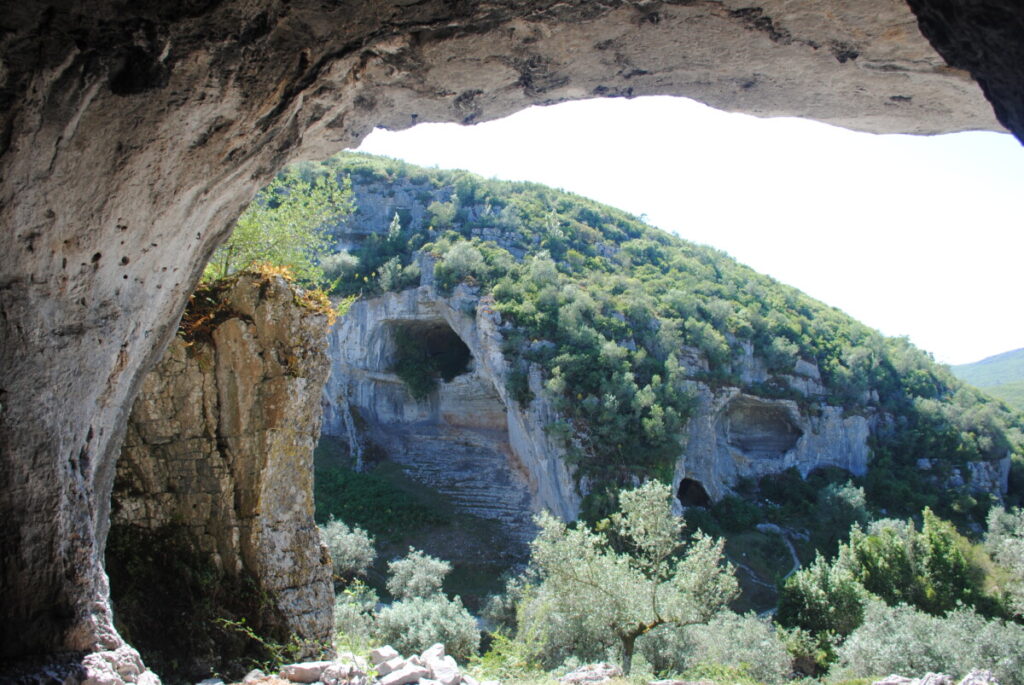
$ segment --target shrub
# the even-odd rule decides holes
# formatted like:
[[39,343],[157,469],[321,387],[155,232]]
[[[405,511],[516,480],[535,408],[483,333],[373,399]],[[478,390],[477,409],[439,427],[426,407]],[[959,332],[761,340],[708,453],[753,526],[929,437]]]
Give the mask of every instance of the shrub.
[[944,617],[932,616],[904,605],[890,607],[879,601],[873,601],[868,604],[863,625],[851,634],[838,651],[839,662],[832,672],[835,677],[863,677],[885,673],[919,675],[930,671],[948,673],[958,680],[973,668],[990,669],[1002,685],[1024,685],[1024,626],[985,618],[965,608],[956,609]]
[[768,620],[761,619],[752,613],[741,615],[728,611],[722,611],[706,625],[660,631],[642,639],[640,651],[657,673],[676,674],[704,669],[712,665],[733,670],[761,683],[781,683],[789,673],[791,662],[783,637]]
[[827,639],[831,636],[845,636],[862,624],[866,593],[850,572],[840,565],[831,564],[819,555],[812,564],[789,577],[780,590],[776,618],[782,626],[800,628]]
[[429,597],[415,597],[397,602],[381,610],[376,617],[375,636],[383,643],[389,644],[403,654],[417,653],[436,643],[443,643],[448,654],[461,661],[475,655],[479,647],[480,635],[475,619],[463,606],[459,599],[450,600],[439,593]]
[[359,266],[359,258],[346,251],[329,254],[320,260],[320,267],[323,272],[325,280],[329,283],[349,278],[355,274]]
[[333,564],[333,572],[336,577],[349,578],[358,575],[364,575],[376,556],[373,539],[366,531],[357,526],[351,528],[343,522],[332,518],[326,524],[319,527],[321,538],[330,551]]
[[989,512],[987,521],[988,527],[986,546],[994,559],[1009,576],[1007,583],[1008,605],[1013,614],[1024,617],[1024,509],[1015,509],[1009,512],[998,506]]
[[389,562],[388,571],[387,589],[395,597],[399,599],[423,598],[440,593],[444,578],[453,569],[449,562],[435,558],[411,547],[408,555],[400,560]]
[[379,600],[373,589],[359,580],[355,580],[336,593],[334,605],[334,624],[339,640],[345,642],[349,649],[359,648],[368,645],[373,632],[374,624],[373,612]]

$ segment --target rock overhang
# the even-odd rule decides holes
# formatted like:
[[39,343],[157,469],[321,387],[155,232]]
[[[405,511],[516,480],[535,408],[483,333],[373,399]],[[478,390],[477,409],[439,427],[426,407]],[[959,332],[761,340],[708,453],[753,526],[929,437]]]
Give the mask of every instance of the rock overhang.
[[[881,0],[859,3],[802,0],[648,2],[400,3],[327,4],[304,0],[278,4],[232,1],[169,6],[88,0],[78,4],[18,5],[6,19],[0,53],[0,216],[9,244],[0,258],[0,354],[3,493],[0,497],[7,584],[0,598],[12,615],[0,632],[1,656],[115,646],[121,642],[112,627],[100,563],[114,459],[142,373],[158,359],[206,259],[258,186],[289,160],[318,157],[356,143],[374,124],[401,129],[420,121],[483,122],[532,105],[597,96],[686,95],[728,110],[811,117],[863,130],[925,133],[1000,126],[966,69],[976,76],[1004,125],[1024,135],[1024,10],[1013,0],[909,0]],[[943,58],[917,32],[918,22]]]

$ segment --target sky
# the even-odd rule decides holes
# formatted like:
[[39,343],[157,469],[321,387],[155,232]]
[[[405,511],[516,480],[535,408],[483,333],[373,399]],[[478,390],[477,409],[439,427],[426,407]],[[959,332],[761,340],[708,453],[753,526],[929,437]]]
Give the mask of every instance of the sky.
[[401,132],[375,130],[358,149],[426,166],[466,169],[486,177],[534,181],[571,191],[645,217],[648,223],[692,241],[717,247],[744,263],[845,312],[888,335],[903,335],[947,364],[967,363],[1024,346],[1024,313],[1020,304],[1024,281],[1024,148],[1009,134],[973,132],[935,136],[872,135],[794,118],[764,119],[722,112],[683,98],[647,97],[580,101],[525,110],[503,119],[466,127],[453,124],[423,124]]

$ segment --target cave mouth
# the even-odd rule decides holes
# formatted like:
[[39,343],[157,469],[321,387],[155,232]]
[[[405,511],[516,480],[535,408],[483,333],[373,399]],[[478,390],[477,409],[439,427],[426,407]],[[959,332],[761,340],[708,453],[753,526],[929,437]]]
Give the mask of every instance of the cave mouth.
[[447,323],[441,320],[419,321],[414,320],[394,322],[390,325],[390,337],[393,344],[392,364],[389,369],[401,378],[416,399],[422,399],[435,390],[439,378],[447,383],[459,376],[470,372],[472,368],[472,355],[467,345]]
[[705,488],[699,481],[689,478],[683,478],[680,482],[677,491],[677,498],[683,507],[699,507],[706,508],[711,505],[711,499]]
[[779,403],[747,397],[740,397],[731,402],[726,412],[726,435],[728,444],[750,458],[779,458],[795,446],[804,433],[793,420],[788,407]]

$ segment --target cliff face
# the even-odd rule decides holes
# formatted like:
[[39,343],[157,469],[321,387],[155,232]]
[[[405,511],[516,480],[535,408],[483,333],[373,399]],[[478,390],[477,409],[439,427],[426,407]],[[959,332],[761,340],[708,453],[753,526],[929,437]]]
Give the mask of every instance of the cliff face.
[[[416,288],[359,301],[337,322],[330,335],[331,374],[324,393],[324,433],[344,437],[352,446],[367,438],[378,444],[414,477],[437,488],[464,512],[501,521],[520,543],[532,538],[531,514],[543,508],[567,519],[576,518],[580,499],[559,448],[549,440],[544,429],[556,416],[541,393],[525,408],[511,398],[506,387],[507,363],[503,355],[499,316],[469,288],[461,285],[450,298],[442,296],[430,284]],[[445,382],[421,402],[413,398],[403,381],[391,370],[396,361],[396,337],[401,331],[419,341],[438,340],[440,345],[464,346],[468,356],[464,372]],[[350,414],[359,414],[366,436],[357,434]]]
[[[144,615],[152,608],[130,596],[132,579],[115,572],[152,551],[137,547],[171,536],[220,579],[206,590],[221,603],[202,618],[243,617],[260,632],[284,640],[291,635],[310,642],[310,657],[331,645],[333,591],[329,558],[313,521],[312,452],[320,426],[320,395],[328,370],[325,315],[297,304],[295,289],[279,277],[243,276],[217,297],[216,314],[207,334],[187,343],[181,336],[173,340],[160,363],[146,376],[130,417],[115,480],[109,562],[118,621],[133,628],[130,633],[144,654],[164,647],[187,659],[202,658],[202,653],[181,654],[182,645],[170,643],[172,626],[156,626]],[[241,608],[228,604],[229,585],[236,589],[248,583],[255,602]],[[187,578],[169,578],[168,582],[187,583]],[[166,587],[145,590],[167,592]]]
[[[509,367],[502,353],[501,318],[468,288],[461,285],[451,297],[441,296],[431,284],[358,302],[338,321],[330,335],[331,374],[325,390],[324,433],[344,438],[354,449],[371,439],[414,476],[451,496],[456,506],[477,515],[500,520],[525,539],[530,535],[529,514],[543,508],[571,520],[578,514],[581,493],[562,458],[563,448],[547,436],[546,428],[559,418],[545,395],[537,368],[529,376],[534,398],[525,408],[510,398],[504,384]],[[825,394],[810,364],[797,365],[806,374],[787,377],[793,387],[805,389],[810,404],[759,397],[735,387],[713,389],[704,383],[691,382],[696,406],[681,442],[684,446],[675,467],[674,488],[681,493],[685,482],[698,484],[710,500],[721,499],[740,478],[761,476],[795,467],[804,475],[817,468],[835,466],[861,476],[867,471],[872,420],[820,402],[816,394]],[[443,384],[423,401],[416,401],[394,371],[396,334],[400,330],[410,331],[420,341],[447,331],[452,345],[463,343],[472,355],[466,372]],[[682,350],[693,372],[706,370],[707,364],[696,349]],[[745,373],[768,378],[753,357]],[[700,503],[681,496],[684,504]]]

